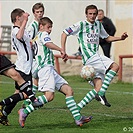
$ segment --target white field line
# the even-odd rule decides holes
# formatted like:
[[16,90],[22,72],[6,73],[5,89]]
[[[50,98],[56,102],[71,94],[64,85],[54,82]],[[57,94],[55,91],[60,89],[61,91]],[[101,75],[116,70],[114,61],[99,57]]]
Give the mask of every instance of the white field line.
[[14,82],[8,81],[0,81],[0,84],[14,84]]
[[[105,92],[110,93],[116,93],[121,95],[122,94],[133,95],[133,92],[124,92],[126,91],[122,92],[118,91],[111,91],[113,90],[110,91],[109,89]],[[89,91],[93,89],[85,88],[74,88],[77,90],[82,90],[80,91],[84,90],[88,90]],[[75,92],[75,94],[81,94],[81,92],[77,93],[79,92]]]
[[[127,92],[113,91],[111,89],[111,92],[108,88],[107,93],[116,93],[120,95],[125,94],[129,95],[133,95],[133,92]],[[89,91],[93,89],[87,88],[75,88],[76,90],[80,90],[80,92],[75,92],[75,94],[83,94],[82,90],[88,90]],[[14,84],[14,82],[9,82],[11,81],[7,82],[9,81],[0,81],[0,84]]]

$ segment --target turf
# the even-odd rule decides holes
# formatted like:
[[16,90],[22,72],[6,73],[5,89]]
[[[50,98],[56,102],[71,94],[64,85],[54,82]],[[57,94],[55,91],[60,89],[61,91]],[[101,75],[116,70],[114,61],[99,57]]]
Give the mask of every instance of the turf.
[[[100,104],[100,103],[95,100],[94,100],[84,108],[81,110],[82,115],[87,115],[85,116],[91,115],[93,116],[93,120],[89,123],[85,124],[81,127],[77,127],[75,124],[73,119],[65,104],[65,96],[62,94],[58,92],[55,93],[55,98],[52,102],[47,104],[40,109],[35,111],[29,115],[26,121],[25,127],[21,128],[18,123],[18,116],[17,112],[18,110],[21,106],[22,102],[19,102],[9,116],[10,126],[6,126],[0,125],[0,133],[25,133],[29,132],[34,133],[116,133],[133,132],[133,84],[129,83],[118,82],[116,83],[112,83],[109,87],[108,92],[107,90],[106,96],[111,104],[112,106],[109,108]],[[92,88],[87,82],[83,80],[78,76],[67,76],[63,78],[65,78],[73,89],[74,91],[74,95],[76,102],[79,102],[85,95],[88,91],[92,89]],[[10,95],[14,92],[14,82],[10,79],[6,77],[2,76],[0,76],[0,100]],[[36,94],[40,96],[41,93]]]

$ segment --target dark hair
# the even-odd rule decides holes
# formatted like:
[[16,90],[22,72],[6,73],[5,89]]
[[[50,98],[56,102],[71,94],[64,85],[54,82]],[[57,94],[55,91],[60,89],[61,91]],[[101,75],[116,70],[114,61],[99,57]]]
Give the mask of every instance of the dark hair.
[[25,14],[25,11],[19,8],[14,9],[11,13],[11,22],[14,23],[16,22],[16,18],[17,16],[21,17],[24,12]]
[[100,11],[104,13],[104,10],[102,9],[98,9],[98,13]]
[[87,6],[85,10],[85,14],[87,14],[87,11],[90,9],[96,9],[97,10],[97,14],[98,14],[98,10],[96,6],[94,5],[91,5]]
[[42,8],[44,13],[44,8],[43,3],[36,3],[34,6],[33,4],[32,11],[34,13],[36,9]]
[[53,24],[53,23],[51,19],[47,17],[42,17],[44,18],[41,18],[39,22],[39,27],[42,23],[42,25],[46,25],[48,23]]

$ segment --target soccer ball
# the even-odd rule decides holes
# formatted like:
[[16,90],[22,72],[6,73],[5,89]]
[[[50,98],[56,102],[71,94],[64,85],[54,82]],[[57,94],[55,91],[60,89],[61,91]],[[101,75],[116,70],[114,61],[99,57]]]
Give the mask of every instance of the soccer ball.
[[89,65],[85,66],[83,66],[81,70],[81,73],[80,74],[82,78],[89,81],[94,79],[95,74],[95,70],[94,67],[93,67]]

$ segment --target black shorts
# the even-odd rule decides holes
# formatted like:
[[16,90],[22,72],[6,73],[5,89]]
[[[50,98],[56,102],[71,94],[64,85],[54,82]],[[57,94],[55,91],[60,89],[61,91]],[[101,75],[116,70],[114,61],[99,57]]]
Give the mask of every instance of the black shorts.
[[6,56],[0,55],[0,74],[3,74],[3,72],[13,67],[15,67],[14,63],[13,65],[12,63]]
[[[30,87],[32,87],[32,74],[31,73],[29,74],[28,75],[18,70],[16,70],[21,76],[25,81],[30,82]],[[19,84],[18,86],[17,82],[15,82],[15,88],[19,90]]]

